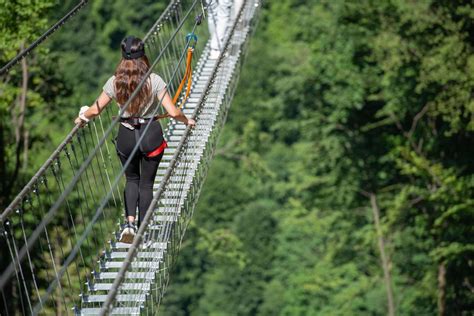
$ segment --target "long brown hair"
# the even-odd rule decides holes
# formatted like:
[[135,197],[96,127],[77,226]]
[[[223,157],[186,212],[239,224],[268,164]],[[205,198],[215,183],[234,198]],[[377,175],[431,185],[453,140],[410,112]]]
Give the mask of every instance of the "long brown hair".
[[[148,58],[144,54],[143,56],[135,59],[130,59],[122,58],[115,71],[115,90],[117,102],[122,105],[126,103],[149,69],[150,65]],[[150,80],[147,80],[138,93],[133,99],[127,110],[130,114],[135,115],[147,104],[151,96],[151,87]],[[144,50],[144,44],[139,38],[134,38],[130,50],[133,53]],[[122,51],[125,52],[126,48],[126,39],[124,39],[121,44]]]

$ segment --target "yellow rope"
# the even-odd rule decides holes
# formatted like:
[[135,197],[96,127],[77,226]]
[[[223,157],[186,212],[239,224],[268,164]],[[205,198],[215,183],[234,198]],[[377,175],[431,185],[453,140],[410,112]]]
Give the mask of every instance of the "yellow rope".
[[[181,109],[184,104],[189,96],[191,88],[192,78],[192,60],[194,48],[189,47],[187,52],[186,65],[186,69],[185,74],[173,98],[173,104],[176,104],[182,91],[185,84],[187,84],[185,96],[184,97],[180,104],[175,106]],[[156,119],[160,119],[164,118],[169,117],[169,114],[164,114],[156,117]]]

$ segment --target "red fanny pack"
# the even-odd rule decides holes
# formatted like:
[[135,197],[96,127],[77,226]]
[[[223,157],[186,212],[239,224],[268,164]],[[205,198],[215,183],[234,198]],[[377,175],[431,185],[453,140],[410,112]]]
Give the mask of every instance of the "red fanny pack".
[[155,149],[147,154],[146,156],[150,158],[153,157],[160,155],[163,152],[166,147],[167,149],[167,143],[164,139],[163,141],[160,146],[159,146]]

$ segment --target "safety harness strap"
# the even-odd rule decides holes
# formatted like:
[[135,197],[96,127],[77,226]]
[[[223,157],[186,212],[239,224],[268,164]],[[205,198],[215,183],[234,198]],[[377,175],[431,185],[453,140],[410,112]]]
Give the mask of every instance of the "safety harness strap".
[[[192,60],[194,49],[195,48],[189,47],[187,52],[186,65],[186,69],[185,74],[181,81],[179,86],[172,100],[175,105],[178,100],[180,96],[185,84],[186,84],[186,91],[185,95],[183,99],[177,107],[181,109],[184,104],[189,96],[191,88],[192,82]],[[155,119],[160,119],[169,117],[169,114],[165,114],[156,116]]]

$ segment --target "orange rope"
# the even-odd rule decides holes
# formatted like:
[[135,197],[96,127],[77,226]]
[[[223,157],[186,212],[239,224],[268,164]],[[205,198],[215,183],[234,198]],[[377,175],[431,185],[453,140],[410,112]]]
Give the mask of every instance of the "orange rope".
[[[176,104],[182,91],[185,84],[187,84],[185,96],[184,97],[180,104],[175,106],[181,109],[184,104],[189,96],[191,88],[192,78],[192,60],[194,48],[189,47],[187,52],[186,65],[186,69],[185,74],[173,98],[173,104]],[[156,119],[160,119],[164,118],[169,117],[169,114],[164,114],[156,117]]]

